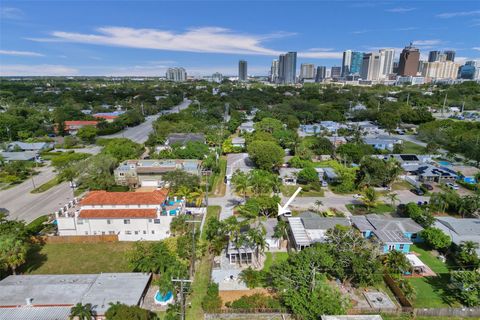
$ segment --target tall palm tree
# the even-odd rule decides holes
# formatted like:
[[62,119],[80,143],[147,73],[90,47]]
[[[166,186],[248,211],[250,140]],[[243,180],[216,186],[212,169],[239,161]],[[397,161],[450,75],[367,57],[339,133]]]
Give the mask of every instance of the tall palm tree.
[[269,248],[269,246],[265,239],[266,231],[264,227],[260,226],[256,228],[249,229],[247,233],[247,242],[255,247],[255,251],[256,261],[259,261],[259,255],[260,253],[264,254],[265,250]]
[[385,196],[390,200],[391,204],[391,205],[394,209],[395,207],[395,205],[398,200],[399,202],[399,198],[397,193],[389,193]]
[[284,239],[287,237],[288,233],[288,224],[286,221],[282,220],[280,220],[275,227],[273,237],[277,238],[278,239]]
[[76,305],[71,308],[70,315],[70,319],[83,320],[91,320],[93,316],[92,304],[88,303],[84,305],[81,303],[77,303]]
[[320,210],[320,207],[323,206],[323,202],[322,201],[318,199],[318,201],[317,199],[314,203],[317,208],[317,212],[321,211]]
[[3,248],[0,252],[0,265],[5,267],[6,269],[10,268],[13,274],[16,275],[16,270],[21,264],[25,263],[28,249],[28,244],[24,240],[20,239],[15,235],[0,235],[0,248]]
[[231,181],[234,186],[234,188],[235,192],[243,194],[243,198],[245,202],[246,199],[246,194],[250,185],[250,183],[248,175],[243,172],[239,171],[236,171],[233,175]]
[[362,197],[362,201],[367,208],[367,211],[370,212],[371,208],[375,207],[377,205],[378,195],[373,187],[369,187],[367,188],[366,188]]
[[178,188],[178,190],[174,193],[178,196],[182,198],[186,198],[188,197],[190,193],[190,189],[186,186],[182,186]]

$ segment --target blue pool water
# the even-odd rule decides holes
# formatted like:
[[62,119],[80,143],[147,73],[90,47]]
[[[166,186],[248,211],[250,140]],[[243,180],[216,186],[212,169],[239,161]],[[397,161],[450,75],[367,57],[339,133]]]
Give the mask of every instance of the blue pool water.
[[155,296],[155,300],[159,302],[166,302],[170,300],[172,298],[173,294],[171,291],[168,291],[166,295],[164,296],[159,292],[161,291],[157,291]]
[[441,161],[437,161],[437,163],[443,166],[451,166],[452,164],[451,162],[442,160]]

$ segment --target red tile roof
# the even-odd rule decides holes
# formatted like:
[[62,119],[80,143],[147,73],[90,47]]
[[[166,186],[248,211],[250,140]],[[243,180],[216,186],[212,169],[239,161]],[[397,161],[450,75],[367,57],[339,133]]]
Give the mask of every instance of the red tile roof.
[[80,211],[79,218],[86,219],[105,218],[103,219],[114,218],[112,219],[119,218],[157,218],[157,209],[86,209]]
[[64,123],[66,127],[71,126],[78,126],[82,125],[84,126],[93,125],[97,125],[98,123],[98,121],[90,120],[73,120],[71,121],[65,121]]
[[149,205],[147,204],[157,205],[162,204],[165,200],[168,194],[168,189],[162,189],[149,192],[118,192],[96,191],[91,191],[81,200],[80,204],[83,205]]

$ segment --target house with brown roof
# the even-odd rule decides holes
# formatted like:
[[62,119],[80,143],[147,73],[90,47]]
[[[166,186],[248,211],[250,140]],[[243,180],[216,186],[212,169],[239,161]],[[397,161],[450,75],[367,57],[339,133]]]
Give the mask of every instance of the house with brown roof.
[[157,241],[168,237],[171,222],[174,217],[183,213],[184,207],[184,201],[175,197],[169,198],[167,189],[161,189],[150,192],[121,192],[91,191],[82,199],[73,201],[56,212],[58,231],[59,236],[78,235],[117,235],[120,241],[137,241],[142,240]]

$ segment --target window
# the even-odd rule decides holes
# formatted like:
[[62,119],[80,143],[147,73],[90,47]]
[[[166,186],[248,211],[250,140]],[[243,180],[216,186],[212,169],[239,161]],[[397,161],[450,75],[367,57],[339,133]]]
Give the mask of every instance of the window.
[[403,250],[404,248],[404,244],[400,244],[399,246],[399,250]]
[[85,235],[88,235],[88,231],[85,231]]
[[94,230],[93,235],[97,235],[97,232],[95,231]]
[[143,234],[147,234],[147,231],[145,230],[143,230]]
[[107,219],[107,224],[111,224],[111,220],[109,219]]
[[152,219],[148,219],[148,222],[151,223],[152,221]]
[[115,231],[109,231],[109,235],[114,235],[115,233]]
[[100,232],[103,234],[101,235],[105,235],[105,231]]
[[411,235],[411,239],[416,239],[418,235],[415,233]]
[[388,251],[391,251],[395,249],[395,245],[389,245],[388,247]]
[[78,219],[77,222],[77,224],[81,225],[82,224],[85,222],[81,219]]
[[128,230],[126,231],[125,232],[126,235],[131,235],[132,233],[132,232]]
[[123,176],[122,177],[125,175],[122,171],[121,173],[120,171],[119,176]]
[[138,206],[137,204],[138,208],[142,208],[141,207],[140,203]]
[[160,219],[154,219],[154,224],[160,224]]
[[130,224],[130,219],[124,219],[124,224]]
[[135,235],[138,235],[139,233],[139,231],[134,231]]
[[153,230],[150,232],[153,234],[155,234],[155,231]]

